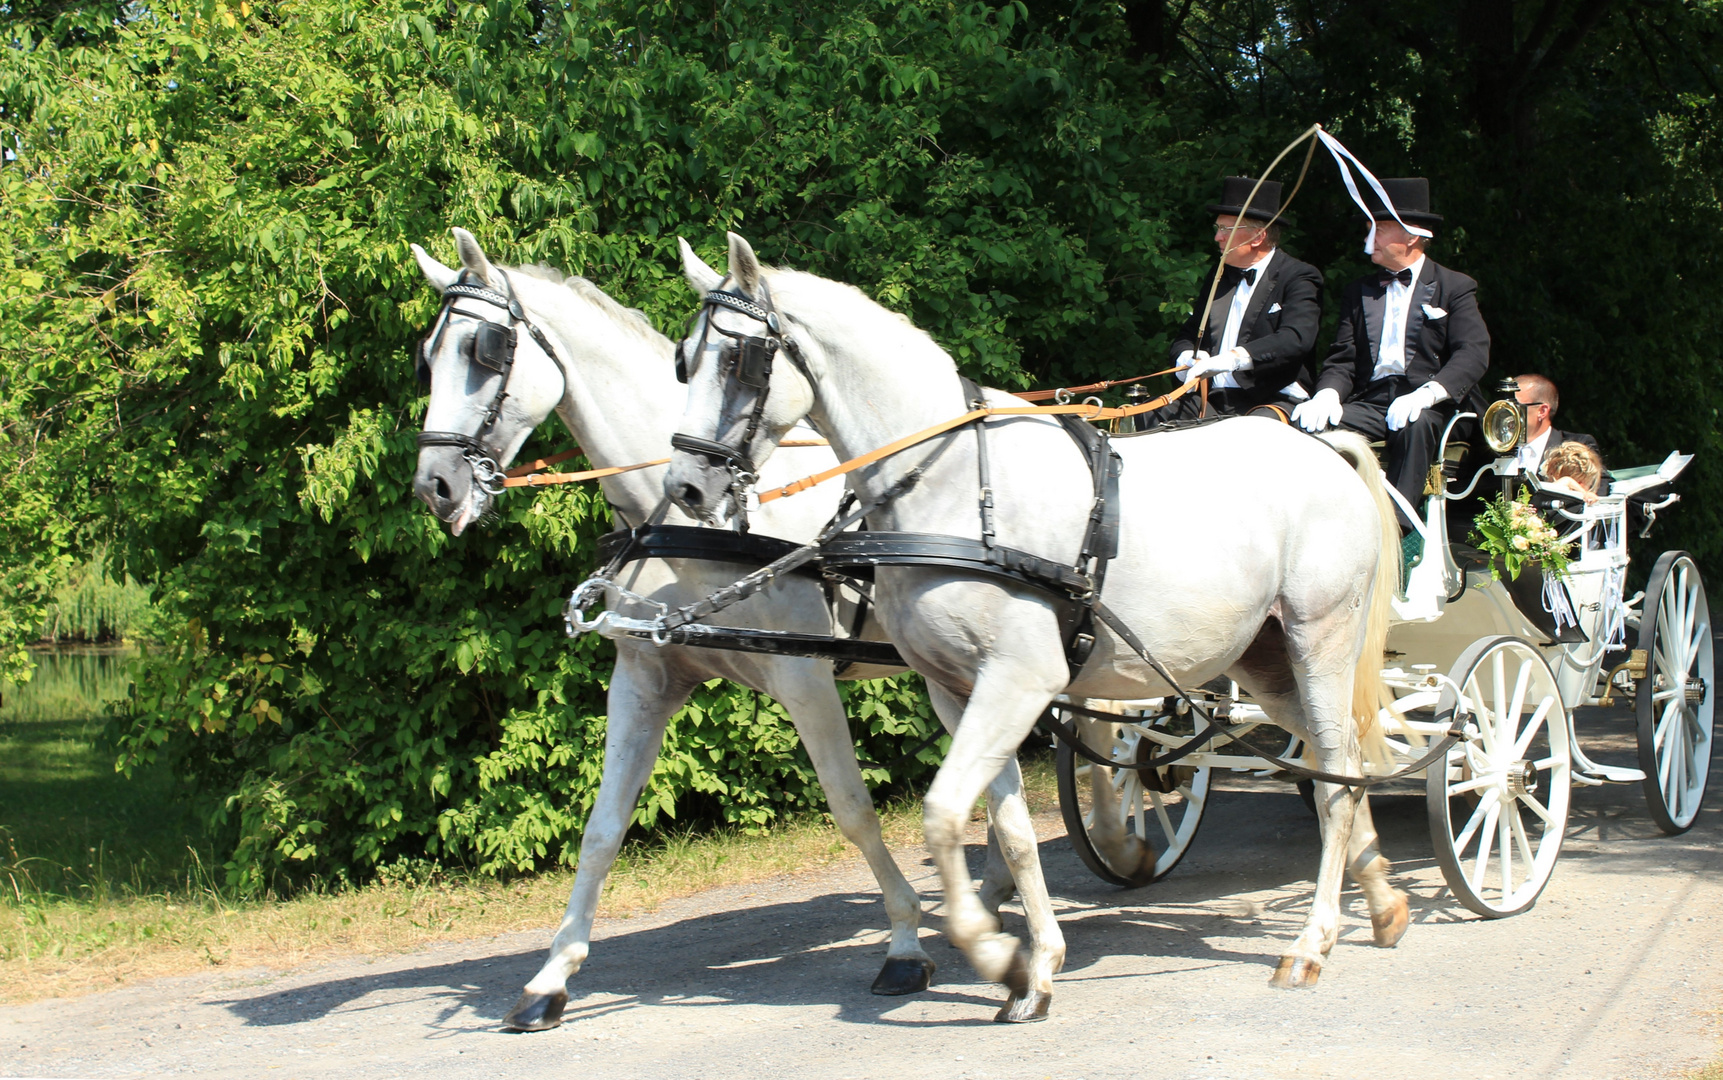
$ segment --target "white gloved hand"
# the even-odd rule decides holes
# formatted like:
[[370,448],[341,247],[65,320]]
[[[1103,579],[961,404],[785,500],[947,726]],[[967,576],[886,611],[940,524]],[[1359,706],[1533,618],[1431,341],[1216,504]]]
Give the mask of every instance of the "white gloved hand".
[[1397,397],[1390,403],[1386,415],[1387,428],[1391,431],[1398,431],[1419,418],[1424,411],[1446,398],[1446,392],[1436,383],[1430,382],[1407,394]]
[[1197,354],[1190,350],[1184,350],[1174,361],[1175,373],[1181,382],[1187,382],[1191,376],[1190,368]]
[[1189,379],[1220,374],[1229,374],[1251,366],[1251,358],[1248,352],[1241,347],[1235,347],[1224,354],[1212,356],[1202,353],[1195,354],[1197,358],[1189,373]]
[[1331,388],[1326,388],[1317,392],[1311,399],[1296,406],[1292,414],[1292,419],[1307,432],[1314,434],[1339,423],[1343,413],[1343,407],[1337,391]]

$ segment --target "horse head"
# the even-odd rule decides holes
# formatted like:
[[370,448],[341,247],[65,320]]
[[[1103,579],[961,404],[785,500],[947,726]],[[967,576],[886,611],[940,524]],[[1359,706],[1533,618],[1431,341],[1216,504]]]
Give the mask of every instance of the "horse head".
[[729,518],[784,434],[816,405],[814,373],[820,363],[817,343],[772,301],[771,279],[781,273],[762,267],[747,240],[729,233],[729,274],[721,275],[698,258],[686,242],[679,239],[686,280],[704,300],[677,352],[678,370],[688,384],[687,408],[680,429],[671,442],[676,451],[665,485],[666,492],[687,512],[714,525]]
[[489,512],[501,487],[502,471],[531,433],[567,395],[565,369],[528,311],[508,272],[492,264],[469,231],[453,228],[462,265],[459,270],[443,265],[415,243],[411,248],[422,272],[445,299],[439,315],[416,353],[419,379],[430,390],[414,483],[415,492],[456,535]]

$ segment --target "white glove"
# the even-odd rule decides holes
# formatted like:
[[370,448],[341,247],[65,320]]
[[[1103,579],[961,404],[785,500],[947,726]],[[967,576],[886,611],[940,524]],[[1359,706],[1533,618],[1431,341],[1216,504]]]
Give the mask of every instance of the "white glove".
[[1445,391],[1438,383],[1430,382],[1407,394],[1396,398],[1390,403],[1386,415],[1386,423],[1390,431],[1399,431],[1420,417],[1422,412],[1448,397]]
[[1338,423],[1343,415],[1343,407],[1337,391],[1331,388],[1326,388],[1319,391],[1309,400],[1295,407],[1291,419],[1312,435]]
[[1184,350],[1174,361],[1175,373],[1181,382],[1187,382],[1191,376],[1190,369],[1193,362],[1193,358],[1199,355],[1190,350]]
[[1235,347],[1224,354],[1212,356],[1202,353],[1195,354],[1197,358],[1190,370],[1187,378],[1195,378],[1220,374],[1229,374],[1242,369],[1248,369],[1251,365],[1252,359],[1247,351],[1241,347]]

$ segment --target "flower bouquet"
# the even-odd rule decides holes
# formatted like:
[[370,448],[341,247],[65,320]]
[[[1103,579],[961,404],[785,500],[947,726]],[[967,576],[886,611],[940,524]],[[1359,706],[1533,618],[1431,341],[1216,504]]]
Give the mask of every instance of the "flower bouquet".
[[1505,566],[1511,579],[1517,580],[1525,564],[1529,562],[1540,565],[1546,574],[1565,581],[1573,541],[1560,543],[1558,530],[1545,520],[1530,503],[1530,490],[1523,489],[1513,502],[1499,494],[1475,520],[1472,541],[1480,550],[1490,556],[1492,577],[1499,579],[1499,568]]

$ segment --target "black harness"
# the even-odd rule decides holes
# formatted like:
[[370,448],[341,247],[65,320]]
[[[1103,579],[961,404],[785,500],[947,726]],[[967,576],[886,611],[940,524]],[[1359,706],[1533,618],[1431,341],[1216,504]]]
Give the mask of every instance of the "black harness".
[[477,431],[472,434],[444,431],[422,431],[418,436],[418,446],[452,446],[460,448],[478,483],[492,496],[502,492],[503,471],[492,455],[486,453],[482,442],[495,424],[506,401],[519,338],[518,327],[523,325],[563,376],[565,396],[567,373],[545,334],[529,320],[509,284],[507,274],[499,267],[508,295],[470,282],[471,272],[464,269],[456,281],[444,290],[442,306],[432,332],[420,343],[415,372],[420,386],[429,389],[431,381],[430,360],[440,345],[456,301],[463,298],[476,300],[507,310],[511,322],[506,326],[482,319],[465,354],[468,364],[503,376]]
[[[735,504],[738,531],[748,532],[745,494],[757,480],[757,472],[749,450],[763,418],[776,356],[782,350],[813,387],[812,375],[793,340],[784,337],[780,318],[771,301],[769,289],[761,280],[762,304],[734,291],[715,289],[704,295],[702,302],[703,323],[696,355],[704,355],[709,333],[714,330],[736,342],[729,375],[741,386],[755,392],[756,398],[741,438],[735,446],[678,432],[671,436],[672,449],[698,454],[727,468],[732,476],[728,491]],[[745,335],[713,325],[710,308],[725,307],[765,324],[766,335]],[[676,356],[676,376],[684,384],[689,380],[685,355],[679,347]]]
[[[1094,643],[1092,601],[1099,595],[1109,561],[1117,556],[1119,515],[1118,484],[1123,462],[1110,446],[1107,433],[1076,416],[1057,417],[1084,455],[1093,481],[1093,502],[1080,554],[1075,564],[1065,564],[997,543],[985,418],[976,422],[981,539],[942,534],[863,531],[835,535],[821,547],[821,564],[829,571],[871,581],[876,565],[938,566],[1006,578],[1055,596],[1067,664],[1073,682],[1090,656]],[[979,387],[965,377],[962,381],[970,409],[986,406]]]

